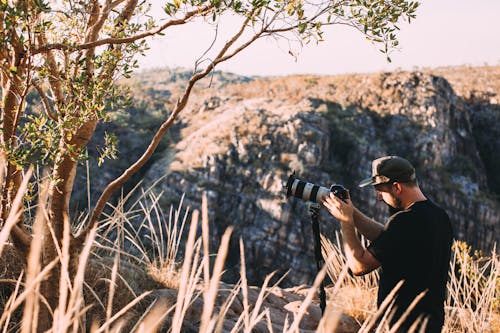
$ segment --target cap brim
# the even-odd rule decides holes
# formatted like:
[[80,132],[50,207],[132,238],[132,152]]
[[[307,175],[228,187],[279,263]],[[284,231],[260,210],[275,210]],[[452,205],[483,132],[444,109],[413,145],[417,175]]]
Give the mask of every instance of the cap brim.
[[376,183],[375,179],[372,176],[361,181],[358,186],[362,188],[365,187],[372,185],[375,185]]
[[389,182],[391,180],[387,177],[383,176],[373,176],[375,177],[370,177],[363,180],[359,183],[359,187],[363,187],[372,186]]

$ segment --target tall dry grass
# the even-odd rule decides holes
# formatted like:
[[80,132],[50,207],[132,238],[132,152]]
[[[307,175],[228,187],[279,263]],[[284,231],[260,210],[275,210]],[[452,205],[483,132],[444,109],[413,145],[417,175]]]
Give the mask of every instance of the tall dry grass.
[[447,332],[500,332],[500,260],[495,248],[494,248],[489,256],[484,256],[479,253],[473,253],[472,249],[463,242],[456,241],[453,245],[453,256],[451,261],[450,278],[448,285],[448,297],[446,302],[447,316],[446,326]]
[[[347,262],[342,249],[342,242],[340,232],[336,232],[333,241],[322,236],[321,239],[323,256],[331,259],[326,262],[328,275],[330,279],[334,284],[334,288],[329,288],[328,297],[335,305],[343,311],[354,317],[361,327],[371,316],[375,316],[376,302],[376,294],[378,286],[378,280],[379,276],[378,271],[374,271],[368,274],[361,276],[354,276],[349,274]],[[367,246],[367,241],[362,237],[363,244]]]
[[[464,242],[455,241],[452,246],[452,256],[450,264],[449,279],[447,286],[447,298],[445,304],[445,323],[443,329],[443,333],[471,332],[475,333],[486,332],[500,332],[500,265],[499,256],[494,248],[488,256],[475,252]],[[374,319],[381,314],[376,308],[376,294],[378,275],[376,271],[360,277],[353,277],[348,274],[345,259],[342,253],[342,245],[340,236],[338,234],[334,242],[322,237],[323,254],[333,259],[327,264],[329,277],[337,282],[330,294],[331,299],[339,301],[344,305],[343,309],[362,323],[361,333],[374,324]],[[391,331],[384,323],[379,323],[376,331]],[[341,295],[343,293],[350,295],[348,299]],[[383,308],[387,308],[390,298]],[[387,315],[391,311],[386,311]],[[341,280],[342,284],[337,283]]]
[[[15,289],[4,302],[0,319],[0,329],[4,332],[36,332],[39,325],[37,312],[47,304],[40,292],[40,283],[56,265],[60,265],[59,288],[60,299],[57,308],[51,311],[52,319],[51,332],[153,332],[158,331],[183,332],[187,313],[191,306],[200,298],[204,301],[199,315],[200,322],[199,329],[204,332],[220,332],[224,327],[224,318],[236,297],[241,294],[246,308],[236,321],[232,330],[249,332],[264,319],[271,328],[271,319],[269,310],[261,306],[269,293],[271,275],[267,276],[255,303],[250,303],[246,276],[230,290],[225,302],[221,306],[215,307],[231,233],[229,228],[223,236],[212,268],[210,264],[212,255],[209,251],[209,229],[208,212],[205,196],[203,201],[201,222],[202,236],[198,235],[200,215],[197,209],[190,215],[187,209],[182,215],[182,209],[172,209],[166,219],[158,203],[159,197],[147,189],[137,200],[130,194],[121,199],[97,230],[92,230],[79,257],[77,273],[72,280],[69,273],[69,238],[71,228],[67,220],[61,248],[55,241],[59,258],[45,267],[40,266],[41,236],[41,223],[49,217],[41,204],[38,208],[33,226],[33,242],[26,270],[15,283]],[[161,285],[177,290],[176,300],[171,304],[158,297],[152,300],[142,315],[129,323],[129,313],[150,295],[152,291],[142,292],[118,309],[114,305],[114,300],[121,291],[116,287],[124,283],[133,293],[133,289],[120,275],[118,267],[128,260],[134,262],[148,271]],[[105,298],[98,299],[98,291],[92,289],[84,278],[91,257],[101,260],[113,256],[110,277],[106,284],[109,288]],[[295,318],[290,323],[291,331],[296,331],[308,303],[312,302],[314,292],[311,292]],[[87,322],[89,312],[95,307],[103,309],[104,320]],[[184,227],[189,218],[189,230],[181,258],[179,254]],[[0,235],[4,240],[0,249],[6,244],[9,229],[4,227]],[[87,304],[84,293],[94,294],[94,304]],[[22,307],[22,315],[15,315]],[[124,204],[131,200],[136,200],[128,205]],[[244,262],[243,251],[241,257]]]
[[[36,332],[38,325],[37,312],[47,304],[40,292],[40,283],[56,265],[60,265],[59,288],[60,300],[58,306],[52,313],[51,332],[185,332],[193,329],[202,332],[302,332],[301,324],[311,306],[317,306],[317,289],[327,273],[334,285],[328,288],[328,310],[335,315],[325,314],[318,326],[318,332],[331,332],[341,319],[337,314],[342,312],[352,314],[359,322],[360,332],[393,332],[396,328],[387,326],[392,304],[389,298],[378,311],[374,302],[378,276],[374,273],[360,278],[349,276],[342,252],[340,236],[333,240],[322,238],[323,252],[327,262],[298,305],[296,310],[278,324],[273,313],[274,309],[266,305],[266,300],[278,284],[270,285],[272,274],[265,278],[256,295],[254,287],[248,285],[243,240],[240,240],[240,281],[231,287],[221,282],[232,229],[228,229],[222,238],[216,253],[210,253],[208,209],[205,195],[200,211],[183,208],[183,203],[166,211],[159,204],[160,194],[155,194],[150,188],[143,191],[137,188],[141,195],[129,193],[113,207],[99,228],[92,231],[80,256],[76,275],[71,279],[68,270],[69,257],[68,248],[70,227],[67,223],[58,260],[45,267],[40,267],[39,222],[48,217],[42,206],[38,208],[33,228],[33,243],[26,270],[14,281],[7,281],[15,287],[2,304],[0,332]],[[500,264],[495,253],[486,258],[474,258],[463,247],[455,245],[448,288],[449,296],[446,305],[446,320],[444,332],[493,332],[498,329],[499,283]],[[104,281],[105,290],[96,290],[86,272],[98,261],[109,271],[107,275],[93,278]],[[155,287],[147,289],[144,274],[139,280],[126,276],[127,262],[132,263],[148,274]],[[4,228],[0,233],[0,255],[6,243],[8,229]],[[123,297],[124,291],[128,292],[129,297]],[[89,316],[97,312],[102,316]]]

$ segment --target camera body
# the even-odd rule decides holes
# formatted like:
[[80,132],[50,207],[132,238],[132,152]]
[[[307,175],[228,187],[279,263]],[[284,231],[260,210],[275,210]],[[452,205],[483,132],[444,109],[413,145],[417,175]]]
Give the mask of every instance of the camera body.
[[326,195],[333,193],[337,197],[345,201],[348,197],[347,191],[342,185],[338,184],[334,184],[329,188],[313,184],[299,179],[295,177],[295,173],[292,173],[289,177],[286,187],[287,193],[287,197],[293,196],[301,199],[304,201],[308,201],[318,203],[320,203],[322,198]]

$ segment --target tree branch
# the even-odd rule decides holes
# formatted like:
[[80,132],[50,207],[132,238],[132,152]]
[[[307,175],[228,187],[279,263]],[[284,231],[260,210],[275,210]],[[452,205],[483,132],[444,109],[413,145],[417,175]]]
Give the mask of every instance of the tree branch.
[[158,27],[133,36],[120,38],[116,37],[110,37],[78,45],[71,45],[60,43],[46,44],[30,52],[30,55],[34,55],[47,52],[51,50],[65,50],[72,51],[89,49],[108,44],[123,44],[135,42],[137,40],[152,36],[157,34],[172,26],[185,24],[191,18],[196,15],[206,13],[214,7],[213,5],[208,5],[198,9],[187,13],[183,18],[169,21]]
[[[64,100],[64,96],[63,91],[58,73],[56,62],[53,53],[49,51],[45,53],[45,58],[50,72],[49,74],[50,76],[48,81],[53,95],[57,103],[62,103]],[[46,43],[45,35],[42,30],[38,36],[39,43]]]
[[244,32],[245,28],[253,15],[249,15],[242,25],[241,29],[226,43],[219,53],[216,59],[202,71],[192,75],[187,85],[181,98],[177,102],[173,112],[168,118],[160,127],[156,133],[147,149],[139,159],[106,187],[97,202],[90,219],[89,224],[76,238],[78,242],[82,243],[90,230],[94,227],[103,211],[106,204],[114,192],[128,180],[150,159],[166,132],[174,122],[179,114],[186,106],[193,87],[195,83],[209,74],[220,61],[224,54]]
[[111,3],[111,8],[115,8],[120,4],[126,0],[117,0]]
[[88,38],[94,29],[95,24],[97,23],[100,12],[99,9],[99,1],[97,0],[91,0],[88,5],[89,11],[89,17],[86,26],[89,27],[89,31],[90,31],[86,36],[85,40],[88,41],[87,37]]
[[[196,82],[205,77],[214,69],[216,65],[231,58],[246,48],[258,39],[264,36],[291,31],[298,28],[303,24],[309,24],[319,22],[320,17],[326,13],[331,7],[327,5],[317,12],[309,19],[303,20],[298,23],[287,23],[285,26],[273,28],[272,26],[276,21],[282,11],[276,11],[272,18],[266,22],[262,21],[262,28],[258,31],[247,41],[236,48],[232,52],[228,53],[229,49],[236,43],[243,34],[248,25],[251,20],[255,19],[255,14],[258,13],[259,8],[255,8],[249,13],[238,32],[222,47],[215,58],[203,71],[193,74],[189,80],[181,97],[179,98],[173,111],[166,121],[160,126],[150,144],[140,158],[106,187],[98,200],[90,218],[88,226],[76,237],[79,242],[83,242],[87,233],[95,227],[107,203],[115,191],[127,181],[149,160],[159,144],[162,138],[168,129],[174,122],[179,114],[186,106],[193,87]],[[96,45],[131,42],[138,39],[158,33],[172,25],[185,23],[189,17],[200,13],[197,11],[188,13],[183,19],[171,21],[162,26],[144,33],[127,38],[120,38],[116,39],[110,38],[101,40],[94,43],[79,45],[74,48],[92,47]],[[45,46],[48,48],[55,47],[55,44]],[[204,10],[209,10],[210,6],[206,6]],[[58,46],[61,47],[70,47],[68,46]]]
[[22,253],[27,256],[29,249],[31,243],[32,237],[29,233],[18,225],[17,224],[12,227],[10,235],[16,248]]
[[125,5],[120,14],[117,20],[118,24],[116,25],[124,24],[122,23],[128,22],[132,16],[138,2],[138,0],[128,0],[127,4]]
[[58,117],[53,113],[51,108],[50,103],[45,93],[42,88],[41,88],[37,82],[33,81],[33,85],[39,94],[41,99],[44,110],[48,117],[52,120],[56,122],[58,121]]
[[[12,204],[11,209],[0,232],[0,255],[1,253],[1,248],[9,236],[13,236],[13,239],[20,244],[29,246],[29,242],[31,241],[31,236],[20,229],[17,225],[21,218],[23,207],[23,203],[22,205],[24,195],[33,172],[31,167],[25,174],[21,184],[18,189]],[[21,247],[20,250],[24,250]]]
[[[119,35],[124,29],[125,25],[130,19],[133,13],[134,9],[137,5],[138,0],[128,0],[127,4],[126,4],[115,23],[115,30],[113,31],[113,35]],[[112,77],[113,74],[116,70],[118,62],[109,62],[104,66],[103,66],[99,75],[99,81],[102,81]],[[121,52],[122,44],[120,44],[117,48],[116,52]],[[113,48],[113,44],[107,47],[109,48]]]
[[120,3],[116,2],[114,6],[113,4],[110,0],[106,0],[105,5],[97,16],[95,17],[100,16],[99,20],[96,18],[97,21],[91,26],[92,32],[88,37],[90,39],[86,39],[86,42],[92,41],[96,40],[98,35],[96,35],[101,29],[105,22],[108,17],[108,16],[111,11],[114,7]]
[[[224,59],[224,55],[227,51],[241,36],[245,30],[249,21],[250,21],[254,14],[256,10],[256,8],[255,7],[245,20],[242,25],[239,31],[226,43],[217,56],[214,61],[212,65],[212,69],[218,63],[225,60],[217,60],[220,59]],[[251,40],[254,41],[259,38],[254,36],[255,37]],[[256,35],[257,36],[261,35],[260,34],[260,33]],[[246,45],[250,45],[250,43]]]
[[[287,32],[291,31],[298,28],[299,26],[298,24],[292,25],[287,26],[287,27],[271,29],[270,27],[274,21],[276,21],[279,10],[261,30],[257,33],[249,40],[246,43],[242,44],[231,53],[222,58],[217,62],[222,62],[227,60],[233,57],[251,44],[256,40],[260,38],[265,36]],[[313,22],[326,12],[327,10],[325,7],[324,9],[315,14],[315,15],[306,21],[307,24]],[[328,24],[322,22],[322,26]]]

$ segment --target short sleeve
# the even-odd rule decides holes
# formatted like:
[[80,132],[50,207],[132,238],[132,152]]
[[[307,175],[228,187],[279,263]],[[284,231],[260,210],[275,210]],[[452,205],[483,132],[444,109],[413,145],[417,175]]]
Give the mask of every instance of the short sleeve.
[[401,255],[401,251],[404,249],[403,244],[405,243],[404,236],[405,234],[402,229],[403,225],[402,221],[398,221],[401,219],[399,214],[392,217],[386,224],[384,229],[380,235],[374,240],[372,242],[367,249],[373,256],[383,264]]

